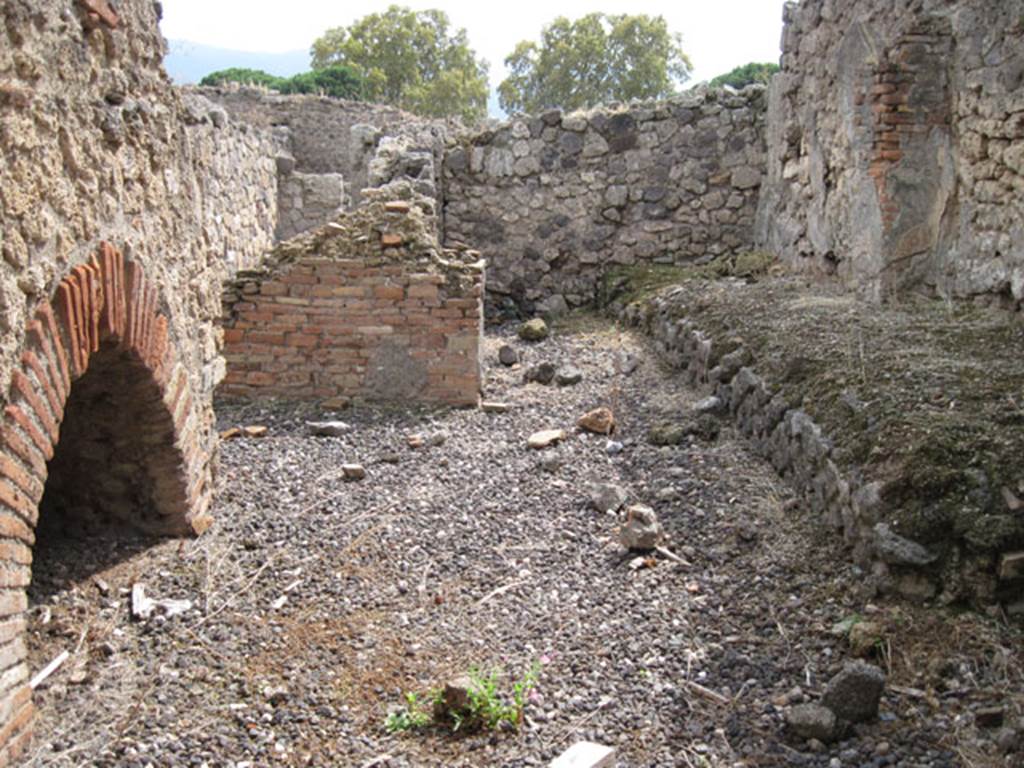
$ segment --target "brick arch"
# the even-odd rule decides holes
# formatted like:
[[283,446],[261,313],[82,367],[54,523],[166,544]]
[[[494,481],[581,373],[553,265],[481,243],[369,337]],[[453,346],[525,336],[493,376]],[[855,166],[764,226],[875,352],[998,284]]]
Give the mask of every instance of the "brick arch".
[[212,490],[187,372],[170,341],[167,317],[158,310],[158,291],[138,263],[124,260],[123,254],[108,243],[102,243],[98,255],[75,269],[61,282],[52,300],[41,301],[28,322],[20,365],[12,372],[9,396],[0,419],[0,766],[24,749],[31,734],[32,704],[25,661],[24,620],[37,524],[56,449],[71,424],[68,413],[76,407],[75,393],[95,388],[109,366],[111,371],[102,399],[110,400],[125,386],[124,407],[149,430],[146,442],[133,447],[147,471],[148,517],[118,519],[148,532],[166,535],[184,535],[204,530],[209,524],[207,508]]

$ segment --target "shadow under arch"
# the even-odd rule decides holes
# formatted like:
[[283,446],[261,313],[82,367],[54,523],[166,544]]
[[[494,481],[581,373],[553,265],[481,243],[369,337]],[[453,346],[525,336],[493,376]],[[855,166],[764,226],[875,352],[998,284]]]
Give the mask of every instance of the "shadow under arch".
[[138,263],[129,262],[110,243],[102,243],[97,257],[76,268],[60,283],[52,301],[40,301],[27,325],[20,365],[12,372],[10,392],[0,420],[0,765],[7,764],[25,749],[30,738],[33,707],[26,660],[26,615],[36,540],[70,528],[94,537],[115,526],[129,526],[141,534],[167,536],[201,533],[211,522],[207,513],[211,492],[209,461],[188,376],[170,340],[168,318],[159,311],[157,290]]

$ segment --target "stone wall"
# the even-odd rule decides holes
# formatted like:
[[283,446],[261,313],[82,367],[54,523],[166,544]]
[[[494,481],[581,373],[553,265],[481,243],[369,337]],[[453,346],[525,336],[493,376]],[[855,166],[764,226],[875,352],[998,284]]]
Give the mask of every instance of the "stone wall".
[[700,88],[666,102],[602,108],[586,113],[563,114],[556,110],[537,116],[516,118],[501,126],[450,140],[444,166],[444,228],[448,244],[467,243],[484,251],[489,265],[488,288],[494,305],[529,311],[587,304],[594,299],[600,277],[611,266],[647,263],[680,264],[751,249],[764,154],[763,138],[764,90],[753,86],[738,95]]
[[481,389],[480,354],[482,320],[483,265],[477,252],[440,251],[436,241],[433,200],[415,195],[408,183],[368,191],[363,206],[329,224],[278,246],[260,270],[241,273],[225,294],[225,353],[229,370],[221,391],[226,396],[321,400],[326,407],[341,407],[354,400],[475,406]]
[[70,3],[0,0],[5,32],[0,51],[0,392],[0,721],[0,764],[12,763],[30,739],[32,712],[24,643],[26,598],[37,532],[121,520],[148,531],[179,534],[208,526],[216,450],[211,391],[225,372],[219,346],[220,287],[232,258],[240,264],[269,243],[276,217],[269,136],[227,123],[222,112],[185,104],[161,71],[164,44],[157,27],[158,2],[122,0],[115,9],[104,0]]
[[308,174],[341,174],[348,186],[353,207],[360,201],[360,190],[368,186],[379,186],[369,180],[369,165],[375,154],[382,137],[399,135],[415,126],[423,126],[443,138],[444,124],[426,120],[391,107],[310,95],[282,95],[259,88],[226,86],[214,88],[199,88],[194,91],[223,106],[234,119],[256,127],[278,129],[282,134],[287,153],[294,161],[296,172]]
[[1024,0],[990,3],[950,2],[943,0],[840,2],[833,0],[805,0],[786,5],[781,73],[772,81],[769,98],[767,178],[758,215],[757,243],[783,256],[792,267],[836,275],[850,286],[878,298],[904,290],[927,290],[950,296],[994,294],[1017,306],[1024,298],[1024,166]]
[[278,191],[278,222],[274,237],[279,241],[288,239],[330,221],[347,208],[347,198],[344,180],[341,174],[328,173],[322,174],[309,174],[294,171],[280,175]]
[[[223,109],[201,96],[184,92],[183,97],[185,122],[201,207],[195,214],[201,223],[204,246],[212,254],[219,254],[228,273],[257,264],[274,242],[275,232],[286,212],[278,209],[278,171],[275,161],[279,143],[268,131],[229,119]],[[180,189],[180,183],[173,178],[168,181],[170,190]]]

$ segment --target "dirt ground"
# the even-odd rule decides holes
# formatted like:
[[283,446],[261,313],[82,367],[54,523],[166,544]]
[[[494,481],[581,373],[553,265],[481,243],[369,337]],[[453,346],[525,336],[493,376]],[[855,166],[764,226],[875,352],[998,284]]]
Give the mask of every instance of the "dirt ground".
[[[510,328],[494,329],[486,340],[487,399],[509,403],[508,413],[358,409],[332,415],[289,404],[222,405],[220,427],[265,424],[268,435],[224,442],[215,527],[194,541],[39,540],[28,635],[33,673],[64,649],[72,658],[36,692],[39,714],[30,765],[43,766],[543,766],[579,738],[616,746],[618,766],[1021,766],[1024,669],[1020,628],[1002,616],[875,600],[858,588],[864,575],[724,420],[717,439],[658,448],[645,439],[650,425],[686,414],[705,393],[685,388],[660,364],[644,340],[598,320],[572,324],[539,345],[518,342]],[[437,726],[389,734],[384,722],[409,692],[423,695],[471,668],[496,672],[502,697],[533,667],[539,676],[518,730],[457,732]],[[883,634],[868,653],[889,675],[879,718],[829,745],[804,742],[785,730],[786,708],[818,699],[825,684],[852,656],[846,633],[860,619],[879,623]],[[669,550],[687,563],[626,552],[615,539],[623,515],[595,511],[587,492],[597,481],[618,483],[661,516]],[[182,614],[132,620],[128,592],[138,582],[152,598],[190,601]],[[617,446],[573,428],[580,413],[599,405],[611,406],[618,418]],[[543,361],[578,367],[584,379],[574,386],[523,384],[524,369]],[[569,431],[563,443],[542,452],[526,448],[530,433],[557,426]],[[339,437],[311,437],[306,419],[341,418],[353,427]],[[497,363],[497,348],[506,342],[518,348],[522,362],[510,368]],[[1003,726],[981,728],[975,713],[999,707]],[[341,463],[363,463],[367,478],[345,483]],[[640,362],[634,373],[623,375],[625,355]],[[409,448],[410,435],[422,436],[423,447]],[[837,328],[837,345],[851,337]]]

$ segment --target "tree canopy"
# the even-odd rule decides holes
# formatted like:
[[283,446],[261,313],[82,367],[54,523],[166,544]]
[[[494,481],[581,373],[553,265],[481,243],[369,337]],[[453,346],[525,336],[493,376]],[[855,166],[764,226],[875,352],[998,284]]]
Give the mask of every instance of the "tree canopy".
[[214,72],[207,75],[200,81],[200,85],[209,86],[221,85],[227,82],[263,86],[281,93],[321,93],[333,97],[359,100],[363,99],[365,88],[363,80],[351,68],[339,65],[333,65],[322,69],[301,73],[289,78],[278,77],[260,70],[241,68],[231,68]]
[[551,107],[574,109],[612,101],[669,97],[688,78],[692,67],[682,48],[680,35],[670,32],[662,16],[590,14],[574,21],[560,16],[542,30],[540,42],[521,41],[504,61],[511,74],[498,86],[499,102],[506,111],[534,112]]
[[393,105],[427,116],[458,116],[470,121],[485,116],[488,96],[487,64],[470,49],[465,29],[451,30],[448,16],[440,10],[413,11],[407,8],[391,5],[385,12],[370,14],[348,26],[329,29],[313,43],[311,52],[314,71],[339,63],[350,68],[363,80],[365,97],[369,100]]
[[230,82],[248,85],[258,85],[278,90],[285,79],[272,75],[264,71],[255,69],[233,67],[227,69],[215,71],[204,76],[198,83],[202,86],[217,86]]
[[767,84],[773,74],[779,71],[779,65],[772,63],[758,63],[753,62],[737,67],[725,74],[713,78],[710,82],[711,87],[720,87],[727,85],[738,90],[748,85],[757,83]]

